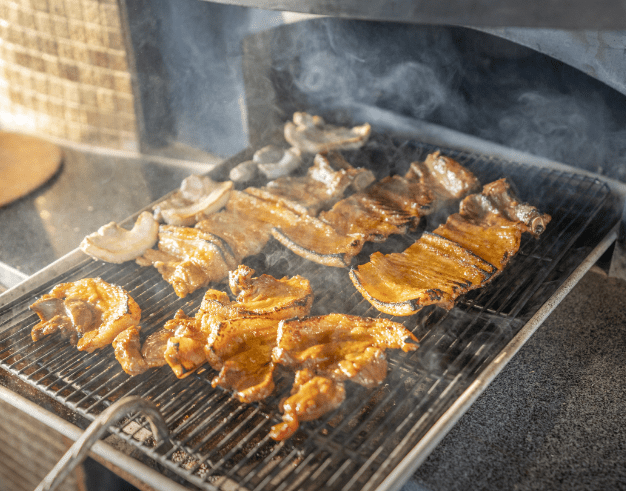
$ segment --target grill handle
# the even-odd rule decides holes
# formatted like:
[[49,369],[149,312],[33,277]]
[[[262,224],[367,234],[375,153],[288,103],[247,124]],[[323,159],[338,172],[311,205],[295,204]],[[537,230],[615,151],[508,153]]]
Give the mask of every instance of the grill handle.
[[109,427],[117,422],[129,413],[140,411],[144,413],[149,422],[157,443],[168,438],[169,431],[163,417],[153,402],[136,396],[130,396],[121,399],[106,409],[91,423],[80,438],[72,445],[55,466],[41,482],[34,491],[52,491],[60,484],[74,468],[84,460],[93,444],[106,432]]

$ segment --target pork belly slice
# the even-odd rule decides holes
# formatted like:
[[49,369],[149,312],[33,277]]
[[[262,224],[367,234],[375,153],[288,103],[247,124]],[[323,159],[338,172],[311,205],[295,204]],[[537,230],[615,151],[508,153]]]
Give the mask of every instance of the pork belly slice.
[[316,375],[312,371],[305,369],[296,372],[294,383],[291,391],[291,395],[281,402],[280,408],[283,413],[282,422],[273,426],[270,432],[270,437],[277,441],[287,440],[298,430],[300,421],[308,421],[316,419],[340,406],[346,397],[344,384],[327,377]]
[[239,262],[246,257],[258,254],[266,244],[270,237],[271,224],[266,223],[252,218],[246,213],[241,213],[231,210],[225,210],[216,213],[197,223],[195,227],[206,233],[209,233],[222,239],[227,244],[235,259]]
[[330,210],[320,213],[319,218],[342,235],[360,238],[361,242],[381,242],[385,240],[391,235],[404,233],[409,229],[414,229],[421,217],[429,214],[432,196],[428,189],[422,184],[417,182],[411,182],[400,176],[392,176],[370,185],[367,189],[342,200],[335,204]]
[[427,305],[433,304],[448,309],[452,308],[457,297],[470,290],[481,286],[497,271],[494,266],[456,243],[439,235],[425,232],[417,241],[403,252],[384,255],[378,252],[371,255],[370,261],[350,271],[350,276],[354,285],[365,298],[380,311],[393,315],[404,316],[411,315]]
[[466,219],[488,224],[494,215],[500,216],[513,223],[523,232],[527,232],[537,237],[543,233],[551,220],[551,216],[545,213],[541,213],[537,208],[529,204],[520,202],[507,179],[503,178],[483,186],[482,193],[469,196],[461,202],[459,214]]
[[355,169],[346,162],[338,169],[333,168],[342,157],[338,155],[316,154],[313,164],[304,176],[284,177],[269,182],[266,186],[258,188],[252,187],[247,188],[245,192],[262,199],[278,203],[298,214],[316,216],[321,210],[330,208],[334,203],[343,198],[346,190],[353,186],[363,186],[365,182],[370,183],[376,179],[371,171],[363,169]]
[[459,296],[490,281],[503,270],[510,260],[519,250],[522,233],[527,232],[538,238],[552,218],[530,205],[518,201],[505,178],[483,186],[482,193],[468,196],[460,203],[460,212],[452,215],[431,234],[426,233],[405,251],[384,256],[378,253],[372,255],[369,262],[351,271],[350,276],[355,286],[370,303],[383,312],[395,315],[410,315],[427,305],[434,304],[450,310]]
[[322,117],[301,112],[296,112],[293,116],[293,120],[286,123],[284,129],[284,137],[291,145],[305,152],[316,153],[330,150],[351,149],[358,149],[368,140],[371,133],[371,127],[368,123],[350,128],[326,124]]
[[337,233],[330,225],[314,217],[307,215],[299,215],[281,204],[271,201],[264,200],[243,192],[233,191],[226,208],[241,213],[247,213],[251,217],[263,223],[267,223],[273,226],[271,233],[281,244],[296,253],[310,260],[326,265],[338,267],[345,267],[350,264],[352,258],[362,249],[362,242],[357,238]]
[[220,281],[226,277],[229,270],[236,267],[238,262],[232,251],[226,242],[219,237],[196,228],[161,225],[159,231],[158,250],[150,249],[135,261],[142,266],[153,265],[168,283],[172,285],[177,295],[182,298],[200,288],[206,286],[211,282]]
[[57,331],[64,333],[78,349],[90,353],[111,343],[119,333],[131,326],[139,324],[141,316],[141,309],[134,299],[120,286],[111,284],[99,278],[85,278],[77,281],[58,284],[31,305],[31,309],[39,315],[40,322],[33,327],[31,333],[33,342]]
[[435,202],[441,204],[451,200],[458,200],[466,196],[471,193],[477,192],[480,188],[480,182],[472,172],[453,159],[449,157],[441,155],[440,150],[427,155],[424,161],[418,161],[411,163],[410,168],[405,177],[410,180],[417,180],[427,186],[435,195]]

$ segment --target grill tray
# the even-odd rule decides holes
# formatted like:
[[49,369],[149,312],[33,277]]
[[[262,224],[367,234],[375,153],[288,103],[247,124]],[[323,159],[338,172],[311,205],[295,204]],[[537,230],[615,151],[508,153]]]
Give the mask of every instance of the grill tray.
[[[595,178],[445,149],[442,153],[451,156],[474,172],[484,184],[507,175],[521,198],[554,217],[539,241],[525,235],[519,252],[503,273],[486,287],[462,296],[450,312],[431,306],[410,317],[392,318],[403,323],[422,341],[418,352],[388,351],[389,373],[384,384],[369,390],[348,382],[346,402],[338,409],[313,422],[304,422],[293,438],[278,444],[267,436],[271,426],[280,421],[277,403],[289,392],[291,380],[287,376],[277,377],[275,395],[259,404],[241,404],[226,391],[209,385],[216,372],[206,367],[179,381],[167,366],[131,378],[116,363],[111,346],[91,354],[79,352],[58,334],[33,344],[29,332],[39,319],[27,307],[57,283],[97,276],[126,288],[142,308],[142,337],[156,331],[181,308],[191,316],[200,305],[203,290],[180,300],[154,268],[142,268],[131,262],[116,266],[87,258],[62,265],[30,291],[0,308],[0,366],[90,422],[112,403],[129,394],[151,399],[160,409],[172,434],[169,441],[156,447],[147,423],[140,415],[129,417],[111,430],[182,480],[203,489],[305,489],[376,489],[463,392],[492,361],[617,223],[622,207],[607,185]],[[270,242],[263,253],[243,261],[260,273],[277,276],[300,274],[310,279],[315,296],[311,315],[339,312],[368,316],[383,316],[355,291],[345,269],[328,268],[307,261]],[[395,144],[391,157],[398,166],[423,157],[436,148],[418,143]],[[402,249],[415,241],[417,234],[393,238],[382,245],[383,252]],[[371,166],[377,156],[368,149],[354,156],[359,165]],[[365,261],[372,250],[366,250],[360,259]],[[432,230],[437,224],[432,221],[425,226]],[[211,285],[226,290],[226,285]]]

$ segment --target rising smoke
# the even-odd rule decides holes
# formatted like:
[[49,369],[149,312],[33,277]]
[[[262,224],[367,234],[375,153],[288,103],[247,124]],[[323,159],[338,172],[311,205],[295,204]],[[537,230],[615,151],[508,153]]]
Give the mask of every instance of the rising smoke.
[[275,69],[287,74],[298,99],[320,112],[328,114],[368,107],[380,109],[405,117],[437,124],[517,149],[626,181],[626,133],[623,129],[626,105],[624,96],[572,68],[526,48],[502,49],[509,42],[467,29],[343,21],[335,19],[322,19],[293,25],[286,39],[281,36],[281,44],[274,47]]

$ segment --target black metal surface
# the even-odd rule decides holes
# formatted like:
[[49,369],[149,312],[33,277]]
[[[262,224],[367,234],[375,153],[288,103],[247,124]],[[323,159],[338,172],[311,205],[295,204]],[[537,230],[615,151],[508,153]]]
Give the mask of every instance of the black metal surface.
[[[124,287],[142,308],[142,336],[146,336],[163,325],[180,308],[190,315],[199,307],[203,290],[180,300],[153,268],[142,268],[131,262],[116,266],[89,259],[0,309],[0,366],[90,421],[123,396],[136,395],[152,400],[162,412],[172,435],[169,441],[156,447],[147,423],[138,417],[125,420],[114,430],[155,461],[192,484],[204,489],[348,489],[375,489],[469,385],[492,360],[616,223],[623,208],[606,184],[592,178],[451,151],[443,151],[474,171],[483,184],[507,175],[522,199],[553,215],[552,223],[538,241],[525,236],[519,253],[502,274],[486,287],[463,296],[450,312],[431,306],[410,317],[399,318],[422,342],[418,352],[388,352],[389,374],[384,384],[371,390],[349,383],[346,400],[340,408],[315,421],[303,423],[292,439],[278,444],[267,436],[271,426],[279,421],[278,402],[290,391],[290,378],[279,375],[275,394],[260,404],[241,404],[226,391],[209,385],[215,373],[207,367],[179,381],[167,366],[131,378],[117,364],[111,346],[91,354],[79,352],[65,339],[56,335],[33,344],[29,332],[39,319],[27,307],[56,283],[97,276]],[[318,266],[288,252],[272,241],[262,253],[244,261],[258,272],[278,276],[301,274],[310,280],[316,297],[310,314],[341,312],[370,316],[381,315],[353,288],[346,270]],[[346,156],[355,164],[373,166],[379,174],[390,168],[400,172],[410,163],[434,149],[420,144],[398,144],[384,138]],[[418,234],[392,238],[381,246],[385,251],[406,248]],[[431,230],[438,223],[431,217],[424,227]]]

